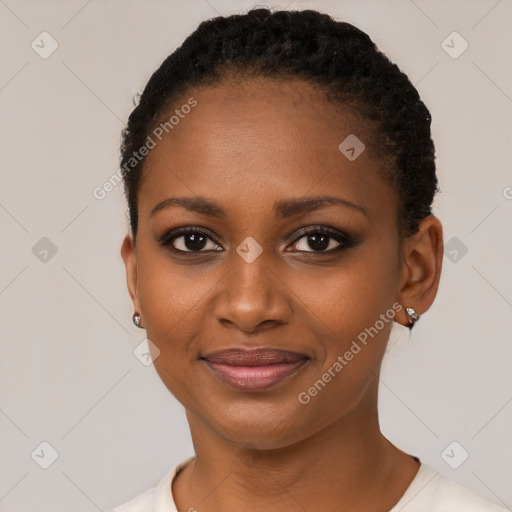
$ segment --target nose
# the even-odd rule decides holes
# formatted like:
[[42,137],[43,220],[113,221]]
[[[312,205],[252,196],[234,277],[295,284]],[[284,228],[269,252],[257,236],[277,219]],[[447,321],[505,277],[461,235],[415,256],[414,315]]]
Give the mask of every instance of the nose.
[[245,260],[235,253],[232,258],[230,271],[222,281],[217,291],[215,306],[215,316],[220,323],[227,327],[233,327],[245,332],[252,333],[288,323],[292,317],[291,292],[277,272],[263,254],[250,263]]

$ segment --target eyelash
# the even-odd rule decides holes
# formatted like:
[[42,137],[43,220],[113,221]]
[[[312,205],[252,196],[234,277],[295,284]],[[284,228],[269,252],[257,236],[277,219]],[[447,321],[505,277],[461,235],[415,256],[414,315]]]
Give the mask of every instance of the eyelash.
[[[356,242],[347,234],[341,231],[325,226],[312,226],[300,230],[292,243],[294,245],[303,238],[311,234],[321,234],[326,235],[341,244],[333,249],[321,251],[297,251],[301,253],[320,255],[331,254],[356,246]],[[173,246],[173,241],[183,236],[189,234],[197,234],[208,238],[218,245],[221,245],[212,233],[207,230],[194,227],[184,227],[164,233],[158,240],[159,244],[177,254],[189,256],[202,255],[220,251],[215,250],[185,251],[178,249]]]

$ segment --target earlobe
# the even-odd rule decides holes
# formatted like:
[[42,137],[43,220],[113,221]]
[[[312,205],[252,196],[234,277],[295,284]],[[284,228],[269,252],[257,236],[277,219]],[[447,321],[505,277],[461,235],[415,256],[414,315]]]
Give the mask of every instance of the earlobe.
[[121,248],[121,255],[125,265],[126,278],[127,282],[127,286],[134,308],[134,310],[140,313],[141,309],[138,297],[137,264],[136,252],[132,235],[127,234],[124,239]]
[[443,236],[441,223],[437,217],[430,215],[419,222],[419,231],[404,242],[402,256],[402,269],[398,301],[404,307],[395,317],[402,325],[409,325],[411,320],[405,311],[407,307],[414,309],[419,316],[425,313],[431,306],[437,294],[442,266],[443,254]]

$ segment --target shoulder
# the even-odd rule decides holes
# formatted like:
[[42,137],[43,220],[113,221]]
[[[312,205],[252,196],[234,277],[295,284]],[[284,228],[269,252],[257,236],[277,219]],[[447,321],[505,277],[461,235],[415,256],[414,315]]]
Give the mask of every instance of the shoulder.
[[[158,484],[150,488],[139,494],[127,502],[114,508],[111,512],[158,512],[162,509],[158,507],[159,496],[163,494],[170,494],[170,485],[174,476],[180,466],[176,466],[162,478]],[[172,512],[173,509],[170,506],[164,510],[167,512]]]
[[196,457],[194,455],[176,465],[162,478],[158,484],[133,498],[129,501],[113,509],[108,512],[177,512],[171,489],[172,483],[177,474],[191,461]]
[[118,506],[110,512],[154,512],[154,505],[157,487],[152,488],[147,490],[137,496],[126,503]]
[[400,501],[390,512],[418,512],[422,511],[435,512],[510,512],[449,478],[444,476],[429,466],[422,464],[415,478]]

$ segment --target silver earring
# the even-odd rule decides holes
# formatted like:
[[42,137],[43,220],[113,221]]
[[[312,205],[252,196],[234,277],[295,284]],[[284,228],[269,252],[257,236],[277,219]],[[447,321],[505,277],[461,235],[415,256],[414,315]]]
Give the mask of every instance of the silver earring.
[[406,307],[405,309],[408,317],[409,321],[408,327],[412,329],[415,323],[419,320],[420,316],[413,307]]
[[141,315],[135,312],[132,318],[134,325],[139,328],[143,328],[141,325]]

